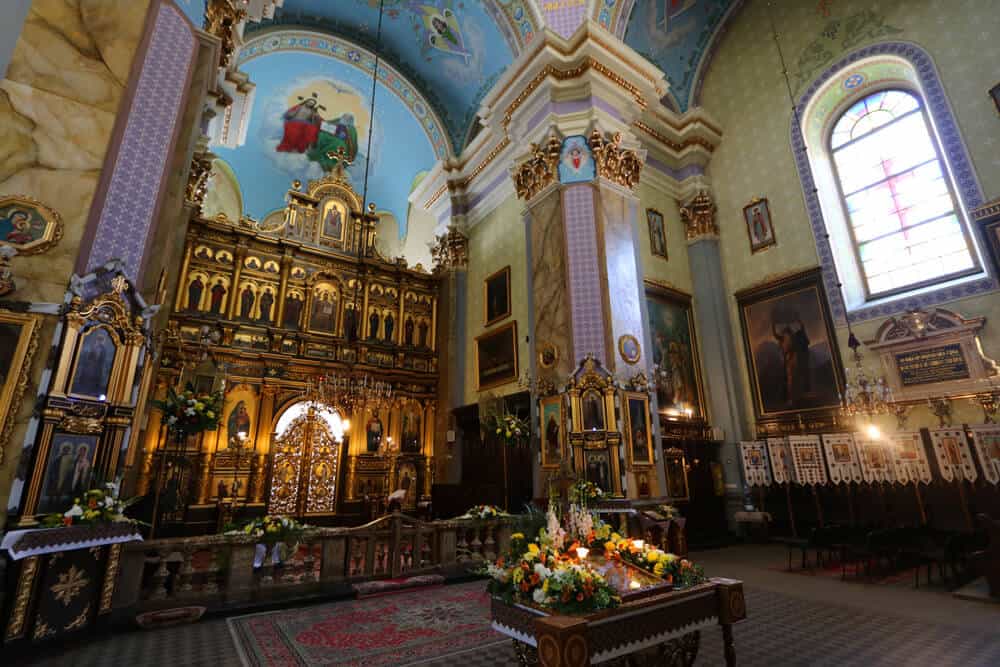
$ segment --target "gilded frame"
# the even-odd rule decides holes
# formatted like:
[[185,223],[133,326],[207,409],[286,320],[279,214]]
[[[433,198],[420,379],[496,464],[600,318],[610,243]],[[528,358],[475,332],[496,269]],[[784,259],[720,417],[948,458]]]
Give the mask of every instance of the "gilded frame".
[[[488,327],[509,317],[512,311],[511,296],[511,282],[510,275],[512,266],[508,265],[486,277],[483,283],[483,304],[484,326]],[[489,307],[489,299],[490,283],[503,276],[505,285],[506,311],[495,314],[493,318],[490,318]]]
[[[518,379],[519,358],[518,360],[517,320],[515,320],[499,328],[476,337],[475,342],[475,366],[477,389],[481,391],[513,382]],[[484,385],[481,377],[480,354],[480,349],[484,341],[510,334],[513,354],[513,374],[504,376]]]
[[19,207],[23,209],[29,209],[38,215],[45,223],[45,229],[41,237],[24,244],[7,241],[6,238],[0,238],[0,246],[9,246],[17,250],[19,255],[31,255],[44,252],[56,244],[63,236],[63,223],[61,217],[56,211],[37,200],[25,195],[6,195],[0,197],[0,210],[10,207]]
[[[638,363],[641,358],[642,352],[641,345],[637,338],[630,334],[624,334],[618,338],[618,350],[621,357],[627,364],[632,365]],[[633,343],[635,347],[635,353],[631,354],[626,351],[626,346],[629,342]]]
[[[665,493],[673,501],[690,501],[690,493],[685,456],[683,450],[679,448],[668,448],[663,450],[663,461],[666,486]],[[675,483],[681,483],[684,495],[673,495],[672,491],[679,490]]]
[[31,361],[37,349],[39,333],[39,319],[33,316],[4,311],[0,311],[0,324],[6,324],[20,327],[17,342],[10,361],[10,368],[0,387],[0,463],[4,458],[4,449],[13,430],[15,419],[30,380]]
[[[641,392],[622,392],[624,407],[623,411],[627,428],[626,438],[628,463],[630,467],[651,467],[654,463],[654,440],[652,432],[649,402],[649,396]],[[644,427],[647,441],[648,453],[648,458],[644,460],[636,459],[634,436],[637,426]],[[633,423],[632,411],[631,409],[633,401],[642,403],[642,423],[637,425]]]
[[[653,300],[685,310],[688,326],[688,336],[690,343],[691,363],[699,409],[692,414],[692,418],[696,420],[707,421],[709,417],[704,390],[697,332],[694,317],[692,296],[686,293],[664,284],[648,279],[644,279],[644,296],[647,301]],[[668,406],[658,405],[658,410],[660,414],[664,413]],[[655,361],[655,340],[653,340],[654,349],[650,353]],[[649,335],[653,336],[651,322],[647,321],[651,328]],[[649,307],[647,302],[647,312]]]
[[995,276],[1000,276],[1000,198],[982,206],[970,213],[974,223],[978,227],[987,248],[987,253],[993,266]]
[[[646,215],[650,246],[650,254],[668,261],[668,251],[666,235],[665,220],[663,214],[658,210],[654,208],[646,208]],[[661,235],[662,247],[662,252],[657,252],[654,233],[654,224],[658,229]]]
[[[767,197],[762,198],[754,197],[743,209],[742,213],[748,237],[751,253],[754,254],[769,249],[777,244],[775,231]],[[759,208],[763,210],[766,218],[766,227],[770,234],[769,238],[755,242],[752,230],[752,224],[748,212],[754,208]]]
[[[780,277],[772,281],[736,292],[735,296],[740,318],[741,331],[755,414],[758,424],[793,419],[800,415],[821,417],[835,414],[839,409],[840,401],[839,396],[843,394],[844,371],[837,339],[820,268],[811,269]],[[827,403],[822,405],[774,410],[767,409],[761,386],[761,373],[751,339],[749,322],[751,309],[768,302],[776,302],[809,291],[814,292],[822,329],[826,337],[826,342],[830,349],[830,364],[835,385]]]
[[[538,353],[537,355],[539,368],[550,369],[556,366],[560,357],[558,348],[549,341],[541,341],[538,345]],[[546,353],[550,353],[551,357],[549,360],[546,360]]]
[[[559,468],[567,453],[567,439],[565,419],[565,411],[562,395],[554,395],[540,399],[539,408],[539,415],[541,423],[541,464],[543,469],[552,470]],[[552,462],[547,454],[545,413],[547,408],[554,405],[558,410],[558,439],[559,459]]]

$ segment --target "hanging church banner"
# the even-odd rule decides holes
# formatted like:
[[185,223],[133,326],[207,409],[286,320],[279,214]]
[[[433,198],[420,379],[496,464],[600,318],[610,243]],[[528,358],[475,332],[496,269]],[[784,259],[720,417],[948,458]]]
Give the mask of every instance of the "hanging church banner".
[[771,476],[768,466],[767,446],[765,442],[759,441],[742,441],[740,445],[744,476],[747,484],[752,487],[757,486],[771,486]]
[[886,443],[878,439],[873,439],[862,433],[855,433],[854,438],[861,464],[864,481],[870,483],[895,481],[895,472],[893,466],[893,458]]
[[837,433],[835,434],[823,434],[822,439],[830,481],[835,484],[856,482],[860,483],[864,480],[857,450],[852,435],[848,433]]
[[824,467],[819,436],[812,435],[810,436],[788,436],[788,442],[796,480],[799,484],[808,485],[825,485],[829,481]]
[[896,480],[904,484],[910,482],[916,483],[921,482],[928,484],[932,481],[932,474],[921,436],[919,432],[900,432],[891,434],[890,439],[894,454],[893,458]]
[[961,480],[975,481],[978,476],[965,435],[964,430],[953,428],[949,429],[939,429],[930,431],[931,438],[936,459],[942,476],[946,481]]
[[772,469],[773,477],[774,482],[779,484],[786,483],[790,483],[794,481],[793,474],[794,471],[791,458],[791,453],[787,439],[783,437],[778,438],[768,438],[766,442]]
[[994,424],[975,425],[969,428],[973,435],[973,439],[976,451],[978,455],[984,478],[990,483],[994,485],[1000,484],[1000,425]]

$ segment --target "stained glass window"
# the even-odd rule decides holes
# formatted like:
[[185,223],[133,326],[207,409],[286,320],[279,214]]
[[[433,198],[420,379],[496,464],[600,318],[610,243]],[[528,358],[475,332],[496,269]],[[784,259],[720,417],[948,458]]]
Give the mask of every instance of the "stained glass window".
[[966,229],[957,212],[951,185],[942,163],[919,98],[910,93],[898,90],[885,90],[866,96],[847,109],[836,123],[831,136],[831,151],[852,236],[869,298],[880,297],[967,274],[978,269]]

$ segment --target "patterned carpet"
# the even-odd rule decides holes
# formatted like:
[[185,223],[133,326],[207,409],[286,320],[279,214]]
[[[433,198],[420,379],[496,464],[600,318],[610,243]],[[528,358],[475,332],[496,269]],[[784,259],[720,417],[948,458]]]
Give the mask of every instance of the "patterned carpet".
[[246,664],[255,667],[269,667],[281,665],[336,665],[346,667],[385,667],[414,664],[475,649],[476,653],[501,640],[489,627],[489,602],[483,582],[473,582],[439,589],[420,590],[367,599],[348,604],[338,603],[230,618],[229,625],[241,656]]
[[[953,666],[972,667],[1000,665],[1000,610],[997,605],[958,601],[941,592],[895,590],[895,586],[864,586],[821,581],[795,574],[769,572],[763,569],[746,573],[749,620],[735,626],[736,650],[740,667],[751,666]],[[21,665],[93,667],[122,664],[137,667],[240,667],[241,662],[226,619],[208,619],[196,624],[147,632],[122,633],[59,650],[39,651]],[[399,657],[386,653],[364,661],[365,665],[420,665],[426,667],[516,667],[510,644],[496,635],[486,634],[487,640],[499,642],[459,653],[461,641],[446,647],[448,656]],[[396,602],[403,595],[319,605],[283,612],[301,623],[321,623],[332,618],[349,619],[353,613]],[[282,663],[290,666],[339,665],[352,649],[312,647]],[[454,613],[448,598],[482,584],[443,587],[419,592],[430,603],[425,609],[441,608],[442,617]],[[698,664],[713,667],[723,664],[721,633],[713,629],[703,633]],[[471,636],[484,638],[485,617],[451,619],[464,627],[482,622],[484,630],[470,629]],[[723,572],[738,569],[715,558],[713,570]],[[977,622],[971,627],[951,614],[964,613]],[[744,562],[745,551],[726,556],[731,563]],[[823,599],[807,593],[805,587],[822,587]],[[919,606],[929,611],[929,621],[914,617]],[[420,620],[431,627],[442,627],[440,617]],[[237,625],[267,614],[233,619]],[[753,579],[768,583],[767,589],[753,586]],[[770,565],[782,559],[781,551],[768,560]],[[941,613],[939,606],[953,611]]]

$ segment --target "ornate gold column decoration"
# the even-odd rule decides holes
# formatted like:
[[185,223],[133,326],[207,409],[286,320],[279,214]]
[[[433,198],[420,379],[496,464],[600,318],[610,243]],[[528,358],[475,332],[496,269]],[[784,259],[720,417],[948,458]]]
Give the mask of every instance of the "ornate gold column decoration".
[[10,246],[2,246],[0,249],[0,297],[4,296],[11,293],[16,289],[16,285],[13,274],[9,263],[12,258],[17,255],[17,250]]
[[278,298],[277,315],[275,322],[276,326],[280,328],[284,326],[284,315],[285,309],[286,293],[293,257],[291,250],[286,248],[284,254],[281,259],[281,271]]
[[260,504],[264,502],[264,495],[266,487],[267,463],[267,454],[260,453],[255,456],[254,462],[253,475],[254,484],[252,490],[252,494],[248,492],[248,498],[251,498],[251,502],[255,504]]
[[277,386],[265,384],[262,388],[256,436],[254,442],[254,451],[266,454],[271,450],[273,427],[275,398],[279,390]]
[[513,177],[518,198],[528,200],[532,198],[547,186],[558,180],[558,165],[561,148],[561,142],[554,132],[549,135],[544,148],[535,143],[531,144],[530,150],[531,156],[514,170]]
[[616,132],[607,139],[599,129],[594,128],[588,142],[594,155],[596,165],[597,175],[626,188],[632,190],[638,183],[643,164],[643,160],[635,150],[623,148],[621,144],[623,134]]
[[[468,269],[469,241],[468,236],[454,226],[449,226],[447,233],[438,236],[431,250],[434,264],[435,273],[460,269]],[[400,316],[402,319],[402,297]]]
[[719,229],[715,217],[716,207],[708,191],[700,191],[689,204],[680,207],[680,214],[686,230],[686,239],[691,240],[707,236],[719,236]]
[[228,314],[227,319],[234,320],[238,314],[240,305],[239,290],[239,282],[241,275],[244,261],[248,251],[248,246],[243,242],[239,242],[236,247],[235,253],[234,268],[228,306]]
[[208,503],[211,496],[211,471],[214,464],[214,454],[208,453],[204,453],[199,456],[199,462],[198,479],[196,489],[196,504],[203,505]]
[[211,174],[214,155],[207,152],[195,152],[192,157],[185,193],[186,203],[191,206],[198,215],[202,215],[202,208],[207,191],[208,181]]
[[221,66],[227,69],[236,50],[236,32],[238,25],[248,16],[246,11],[243,7],[237,8],[232,0],[210,0],[206,8],[205,17],[205,31],[221,39]]
[[181,268],[179,275],[175,299],[174,311],[178,311],[182,310],[187,293],[186,287],[187,275],[193,253],[196,237],[194,233],[189,229],[186,238],[184,255]]

